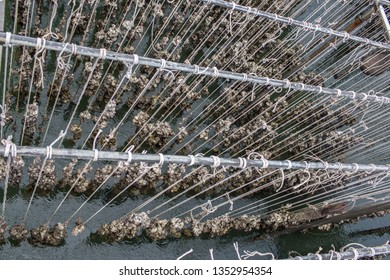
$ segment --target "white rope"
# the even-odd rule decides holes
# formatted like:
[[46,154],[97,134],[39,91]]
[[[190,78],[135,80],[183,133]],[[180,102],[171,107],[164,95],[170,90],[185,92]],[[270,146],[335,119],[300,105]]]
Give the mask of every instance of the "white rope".
[[12,36],[11,32],[6,32],[6,37],[4,45],[6,47],[10,47],[12,46],[10,42],[11,40],[11,34]]
[[164,164],[164,155],[161,153],[158,154],[160,158],[160,160],[158,164],[159,166],[163,166]]
[[234,242],[233,245],[235,250],[237,254],[238,259],[241,260],[242,260],[241,257],[240,253],[239,252],[239,247],[238,242]]
[[192,253],[193,251],[193,249],[191,249],[185,253],[177,258],[176,260],[180,260],[184,257]]
[[96,150],[96,143],[98,138],[103,131],[104,130],[100,129],[99,130],[94,139],[93,144],[92,150],[94,151],[94,156],[93,161],[97,161],[99,157],[99,152],[97,148]]
[[213,248],[209,249],[211,260],[214,260],[213,249],[211,249]]
[[195,163],[195,156],[191,155],[187,156],[190,158],[190,164],[189,162],[188,166],[193,166]]
[[12,141],[12,135],[10,135],[6,138],[8,139],[2,139],[1,141],[2,143],[5,147],[4,153],[4,157],[9,157],[11,154],[11,157],[16,157],[17,155],[17,147]]
[[244,251],[245,254],[240,257],[244,259],[245,260],[246,260],[251,257],[258,255],[259,256],[271,256],[271,260],[274,260],[275,258],[274,254],[270,253],[261,253],[257,251],[253,251],[253,252],[245,250]]

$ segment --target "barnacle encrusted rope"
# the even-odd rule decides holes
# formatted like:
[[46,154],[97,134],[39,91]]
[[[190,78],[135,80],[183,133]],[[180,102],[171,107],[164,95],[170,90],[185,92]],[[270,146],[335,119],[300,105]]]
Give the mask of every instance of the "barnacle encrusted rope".
[[[328,95],[358,100],[365,100],[365,102],[380,102],[386,104],[390,104],[390,98],[374,94],[370,95],[366,93],[360,93],[356,92],[311,85],[301,83],[291,82],[286,80],[272,79],[268,77],[260,77],[253,75],[219,70],[216,68],[201,67],[188,64],[169,61],[164,62],[160,59],[156,59],[139,56],[139,65],[144,65],[162,69],[161,68],[163,65],[165,70],[176,70],[188,73],[199,73],[199,75],[222,78],[240,81],[248,81],[246,82],[262,85],[269,85],[274,87],[291,88],[291,90],[297,90],[320,94],[321,95]],[[77,54],[82,55],[117,61],[128,62],[134,62],[135,56],[126,54],[108,51],[102,57],[102,50],[80,46],[77,46]],[[29,37],[17,35],[11,35],[11,43],[22,45],[35,46],[36,48],[37,40],[38,39]],[[69,46],[65,49],[62,43],[46,41],[45,49],[72,52],[72,48]],[[5,42],[5,33],[0,31],[0,42]],[[345,35],[343,32],[343,38]]]

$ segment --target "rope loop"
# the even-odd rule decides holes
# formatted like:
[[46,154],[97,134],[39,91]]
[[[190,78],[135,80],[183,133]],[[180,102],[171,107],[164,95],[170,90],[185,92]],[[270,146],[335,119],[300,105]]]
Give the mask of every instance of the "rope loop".
[[99,58],[103,60],[106,58],[107,54],[107,50],[103,48],[100,49],[100,54]]
[[11,47],[10,40],[11,42],[11,34],[10,32],[6,32],[6,34],[5,45],[4,43],[5,47]]
[[138,65],[139,63],[139,56],[137,54],[133,54],[133,65]]
[[329,163],[325,161],[323,163],[325,172],[327,169],[328,171],[329,165]]
[[95,149],[93,150],[94,152],[94,156],[93,161],[97,161],[99,157],[99,150]]
[[75,44],[71,44],[71,50],[72,48],[71,53],[72,55],[76,55],[77,53],[77,45]]
[[190,158],[190,164],[189,162],[188,166],[193,166],[195,163],[195,157],[196,156],[192,155],[187,156]]
[[46,147],[47,149],[46,159],[50,159],[48,160],[52,159],[52,146],[48,146]]
[[93,146],[92,148],[94,152],[94,156],[93,161],[97,161],[99,156],[99,152],[96,148],[96,143],[99,136],[103,131],[101,130],[103,129],[99,129],[99,130],[95,137],[93,142]]
[[238,159],[239,161],[239,168],[245,169],[246,167],[247,169],[247,160],[244,158],[239,157]]
[[354,253],[354,257],[353,260],[357,260],[359,258],[359,254],[357,250],[358,249],[356,249],[353,247],[349,248],[348,250],[353,252]]
[[39,51],[42,47],[42,38],[37,38],[36,47],[37,50]]
[[236,3],[235,2],[231,2],[232,6],[231,10],[229,12],[231,15],[233,12],[236,8]]
[[160,160],[159,161],[159,166],[163,166],[164,162],[164,155],[161,153],[159,153]]
[[136,146],[132,145],[125,151],[128,155],[127,165],[128,164],[130,164],[132,160],[132,151],[133,151],[135,147]]
[[4,153],[4,157],[9,157],[11,154],[11,157],[16,157],[17,155],[17,149],[16,145],[12,142],[12,135],[10,135],[6,138],[8,139],[2,139],[1,141],[2,143],[5,147]]
[[161,59],[160,62],[161,63],[160,68],[161,70],[166,68],[166,60],[165,59]]
[[62,130],[61,130],[59,135],[48,147],[47,145],[47,150],[46,159],[51,159],[52,157],[52,148],[54,145],[56,143],[66,135],[66,133]]
[[369,164],[372,168],[369,174],[370,174],[376,171],[377,168],[375,164]]
[[354,166],[354,168],[353,172],[356,172],[354,173],[358,172],[359,168],[359,165],[356,163],[352,163],[352,166]]
[[211,159],[212,157],[214,162],[213,165],[210,167],[215,168],[216,168],[220,166],[221,162],[219,157],[215,156],[211,156]]
[[285,84],[285,88],[291,89],[291,82],[287,79],[284,80]]
[[375,249],[371,247],[369,248],[371,252],[371,255],[369,256],[374,257],[376,254]]
[[263,167],[261,168],[265,169],[268,168],[269,164],[269,162],[262,154],[261,159],[263,163]]
[[194,65],[195,71],[194,69],[194,74],[199,74],[199,72],[200,70],[198,65]]
[[220,77],[219,76],[219,69],[218,71],[217,67],[213,67],[212,70],[213,68],[213,75],[212,76],[216,78]]

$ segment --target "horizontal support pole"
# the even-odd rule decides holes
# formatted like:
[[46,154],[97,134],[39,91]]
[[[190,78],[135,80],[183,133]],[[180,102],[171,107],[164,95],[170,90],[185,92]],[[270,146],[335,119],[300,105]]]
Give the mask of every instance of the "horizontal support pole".
[[390,5],[390,1],[388,0],[378,0],[379,3],[383,5]]
[[234,3],[221,0],[197,0],[208,4],[217,6],[244,13],[250,15],[252,15],[268,19],[277,22],[295,26],[316,32],[338,37],[344,40],[351,40],[359,43],[363,43],[369,45],[377,47],[377,48],[390,50],[390,44],[376,41],[361,37],[350,34],[346,32],[337,31],[330,28],[326,28],[316,24],[309,23],[304,21],[300,21],[287,17],[276,14],[258,10],[255,8],[239,5]]
[[[342,163],[311,162],[291,161],[288,160],[284,161],[256,159],[230,158],[206,157],[200,156],[163,155],[163,164],[167,164],[172,163],[199,166],[204,165],[214,167],[222,166],[241,167],[269,168],[274,169],[295,169],[348,171],[351,172],[363,171],[368,172],[390,172],[390,166],[385,165],[361,164],[354,163],[350,164]],[[70,149],[58,148],[52,148],[51,158],[74,159],[108,161],[128,161],[129,157],[128,153],[108,151],[99,151],[96,159],[95,156],[95,151],[91,150]],[[48,157],[48,149],[44,147],[33,147],[21,146],[16,148],[17,155],[28,157],[34,157],[39,156]],[[142,162],[150,164],[159,164],[162,158],[160,154],[145,154],[135,153],[131,155],[131,162]],[[0,145],[0,154],[4,154],[6,147]]]
[[292,258],[294,260],[343,260],[360,259],[365,257],[384,256],[390,254],[390,247],[389,243],[384,245],[375,247],[350,247],[342,252],[332,252],[325,254],[312,254],[305,256],[300,256]]
[[385,31],[385,35],[388,41],[390,41],[390,25],[389,20],[387,16],[386,12],[382,4],[379,4],[379,1],[377,1],[377,8],[383,24],[384,26]]
[[[370,102],[371,101],[386,104],[390,104],[390,98],[379,96],[374,92],[365,93],[361,92],[347,91],[293,82],[286,80],[273,79],[266,77],[259,77],[254,75],[238,73],[220,70],[213,68],[208,68],[187,64],[174,62],[127,54],[110,51],[106,51],[105,59],[114,61],[118,61],[129,64],[133,64],[136,60],[138,64],[158,68],[162,68],[173,71],[178,71],[195,74],[227,79],[256,84],[281,88],[286,88],[313,93],[320,95],[328,95],[342,97]],[[87,47],[51,41],[45,41],[45,48],[51,50],[91,57],[102,58],[102,54],[101,50]],[[12,45],[22,45],[36,48],[38,39],[24,36],[11,34],[9,43]],[[6,33],[0,31],[0,43],[6,43]]]

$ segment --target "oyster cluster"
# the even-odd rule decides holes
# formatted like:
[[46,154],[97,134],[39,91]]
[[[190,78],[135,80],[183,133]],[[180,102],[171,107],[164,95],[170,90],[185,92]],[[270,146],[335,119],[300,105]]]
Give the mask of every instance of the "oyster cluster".
[[27,238],[28,232],[27,228],[22,224],[16,224],[18,225],[14,225],[9,231],[10,238],[15,241],[19,242],[23,241]]
[[7,166],[6,162],[3,157],[0,157],[0,181],[4,180],[6,176],[6,164]]
[[25,163],[22,157],[21,156],[17,156],[13,158],[12,159],[10,169],[10,177],[9,181],[11,185],[16,186],[21,182],[23,169]]
[[28,168],[29,180],[30,183],[33,184],[38,180],[39,174],[41,174],[40,180],[39,181],[38,188],[44,190],[48,191],[53,189],[57,183],[57,181],[55,169],[55,164],[54,160],[46,160],[46,162],[44,166],[42,166],[42,161],[40,157],[36,157]]
[[113,241],[120,241],[126,239],[130,239],[135,237],[141,234],[144,229],[150,225],[150,219],[146,213],[142,212],[140,213],[132,213],[121,219],[115,220],[109,224],[105,224],[101,226],[98,230],[99,235]]
[[0,244],[4,242],[5,242],[4,233],[6,232],[7,228],[7,224],[4,218],[0,218]]
[[109,224],[105,224],[100,227],[97,234],[110,240],[120,241],[126,239],[131,239],[141,234],[142,229],[151,240],[161,240],[169,238],[180,238],[184,236],[189,237],[196,237],[204,234],[212,237],[226,235],[232,230],[245,231],[260,230],[262,222],[260,218],[256,216],[248,216],[244,215],[238,218],[233,218],[225,215],[203,222],[189,218],[177,218],[177,217],[167,220],[154,219],[150,220],[145,213],[141,213],[144,221],[146,221],[142,225],[133,221],[136,214],[130,214],[130,216],[120,220],[116,220]]
[[66,233],[66,229],[65,225],[61,223],[57,223],[57,224],[52,227],[54,228],[50,228],[46,225],[40,226],[31,230],[30,232],[31,236],[31,240],[33,244],[41,244],[45,245],[58,246],[62,244],[64,242],[67,235]]
[[22,121],[22,125],[26,124],[25,125],[24,138],[25,136],[24,141],[27,143],[31,143],[33,139],[34,133],[36,132],[37,126],[38,116],[39,110],[39,106],[35,101],[27,106],[27,110],[26,115],[23,117]]
[[150,147],[157,149],[163,147],[174,134],[173,130],[168,122],[163,122],[159,121],[155,122],[150,122],[152,121],[147,122],[149,119],[149,115],[146,113],[141,111],[139,114],[134,117],[133,122],[138,128],[138,138],[142,139],[147,142]]

